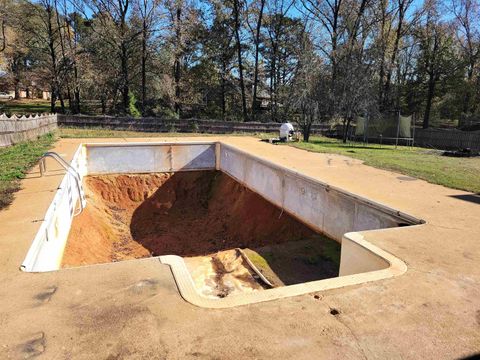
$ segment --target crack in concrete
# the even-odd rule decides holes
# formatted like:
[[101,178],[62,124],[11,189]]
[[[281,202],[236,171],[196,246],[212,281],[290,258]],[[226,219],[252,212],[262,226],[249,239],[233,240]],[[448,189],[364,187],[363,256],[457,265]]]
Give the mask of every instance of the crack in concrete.
[[363,356],[364,360],[368,360],[368,358],[361,344],[359,339],[349,325],[345,323],[345,321],[341,319],[342,313],[336,309],[337,308],[331,306],[325,301],[323,302],[329,307],[330,311],[330,312],[335,319],[348,330],[354,339],[357,347]]

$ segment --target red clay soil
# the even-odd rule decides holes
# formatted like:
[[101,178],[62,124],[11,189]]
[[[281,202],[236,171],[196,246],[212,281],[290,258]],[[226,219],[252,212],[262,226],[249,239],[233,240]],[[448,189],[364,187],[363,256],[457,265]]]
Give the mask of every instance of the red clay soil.
[[124,260],[129,259],[171,254],[183,256],[195,256],[211,254],[223,250],[235,248],[251,248],[295,240],[300,240],[314,235],[313,231],[261,197],[223,173],[212,171],[201,171],[142,175],[114,175],[87,177],[85,182],[88,204],[83,213],[74,219],[62,262],[64,267]]

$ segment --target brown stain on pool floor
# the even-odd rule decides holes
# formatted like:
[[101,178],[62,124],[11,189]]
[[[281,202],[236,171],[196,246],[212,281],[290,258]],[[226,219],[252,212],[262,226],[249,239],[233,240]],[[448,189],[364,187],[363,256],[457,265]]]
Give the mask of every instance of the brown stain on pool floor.
[[[338,258],[340,245],[330,239],[321,237],[308,227],[246,187],[221,172],[213,171],[196,171],[171,173],[89,176],[84,179],[88,204],[82,214],[74,218],[62,262],[62,268],[163,255],[178,255],[184,257],[213,256],[218,252],[238,248],[259,249],[258,253],[270,254],[277,244],[308,240],[315,241],[317,250],[319,244],[328,250],[336,246]],[[322,260],[331,262],[322,278],[336,276],[338,260],[326,257]],[[313,265],[319,260],[316,249],[311,259]],[[281,266],[277,261],[271,268]],[[278,273],[288,271],[289,266]],[[304,257],[305,246],[301,250]],[[300,255],[292,253],[293,257]]]

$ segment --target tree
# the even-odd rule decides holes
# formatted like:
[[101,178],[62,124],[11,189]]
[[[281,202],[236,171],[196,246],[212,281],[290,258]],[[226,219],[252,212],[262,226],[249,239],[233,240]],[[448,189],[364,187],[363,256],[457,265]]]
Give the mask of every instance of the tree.
[[261,33],[263,16],[265,5],[266,0],[260,0],[255,30],[254,41],[253,39],[255,51],[254,52],[254,65],[253,88],[252,104],[251,108],[252,120],[255,120],[256,111],[258,106],[257,99],[258,86],[259,78],[259,57],[260,49]]
[[20,22],[23,34],[27,36],[26,41],[31,53],[35,58],[39,72],[40,78],[50,86],[51,98],[50,102],[51,112],[55,112],[57,98],[60,102],[61,108],[61,112],[65,112],[65,107],[62,86],[59,60],[61,57],[59,48],[62,29],[56,21],[57,14],[55,8],[54,0],[40,0],[37,4],[29,3],[22,5],[20,11],[21,15],[24,20]]
[[243,58],[242,51],[242,46],[240,34],[241,30],[240,25],[241,10],[239,0],[233,0],[233,13],[232,13],[234,20],[234,31],[236,43],[237,51],[238,68],[240,88],[241,92],[242,110],[243,117],[244,121],[248,121],[248,116],[246,100],[246,96],[244,80]]
[[397,7],[395,12],[396,16],[396,28],[394,34],[393,48],[392,48],[387,67],[386,76],[382,98],[383,98],[383,108],[387,108],[392,106],[392,95],[390,91],[393,72],[398,69],[399,65],[397,63],[398,54],[401,42],[402,39],[406,32],[404,31],[405,27],[405,19],[406,13],[413,2],[413,0],[397,0]]
[[19,14],[24,7],[10,1],[4,0],[0,12],[1,29],[0,64],[1,68],[7,70],[5,78],[6,84],[13,87],[15,94],[15,99],[20,99],[20,91],[23,84],[28,82],[30,50],[27,41],[29,34],[23,32],[23,27],[19,26],[16,20],[19,18]]
[[292,91],[289,100],[293,115],[298,125],[302,131],[304,141],[309,142],[312,124],[325,118],[328,100],[329,84],[329,75],[325,65],[315,52],[310,38],[308,33],[304,32],[300,43],[301,45],[298,50],[298,61],[292,83]]
[[227,89],[233,87],[231,72],[237,48],[234,39],[234,25],[229,10],[222,1],[212,1],[212,10],[213,22],[211,27],[205,32],[204,39],[204,46],[205,52],[208,58],[218,70],[220,82],[220,92],[219,90],[221,117],[223,121],[226,118],[227,112]]
[[265,60],[265,65],[268,75],[270,99],[270,113],[272,121],[278,121],[282,119],[285,111],[285,99],[288,99],[289,85],[300,55],[298,49],[303,40],[304,32],[304,26],[299,19],[293,19],[285,15],[281,8],[277,11],[276,9],[272,14],[268,14],[265,20],[265,30],[266,34],[265,45],[263,52]]
[[131,14],[132,3],[128,0],[86,0],[86,5],[93,15],[92,28],[111,49],[119,60],[119,65],[117,81],[117,87],[120,91],[122,96],[121,109],[122,113],[128,113],[129,105],[130,81],[130,63],[136,39],[141,34],[142,30],[138,28],[134,29],[129,26],[129,21]]
[[404,113],[423,112],[425,127],[443,119],[454,120],[480,112],[479,60],[480,56],[480,6],[477,0],[427,0],[421,5],[413,0],[208,0],[199,2],[194,0],[0,0],[0,59],[2,88],[14,89],[18,99],[23,89],[32,97],[34,88],[49,87],[52,94],[51,109],[76,113],[83,111],[131,115],[131,110],[138,106],[144,116],[202,117],[243,120],[276,121],[298,118],[307,138],[312,121],[343,122],[345,142],[351,124],[358,115],[380,116],[400,110]]
[[10,1],[6,0],[1,0],[0,3],[1,4],[0,9],[0,53],[6,50],[7,42],[7,36],[6,32],[8,17],[8,13],[12,10],[8,8],[12,6],[11,5]]
[[455,24],[457,28],[456,34],[458,42],[461,48],[463,61],[466,63],[466,81],[464,90],[462,110],[465,113],[474,112],[475,101],[473,101],[475,90],[475,86],[474,77],[480,57],[480,3],[475,0],[456,0],[452,2],[452,11],[455,17]]
[[[338,50],[339,44],[343,36],[344,28],[341,22],[345,8],[345,0],[301,0],[305,11],[317,22],[320,29],[318,42],[319,46],[319,50],[328,60],[331,66],[331,73],[330,80],[331,92],[334,93],[337,87],[336,83],[338,70]],[[332,112],[335,112],[335,96],[331,96],[331,102]]]
[[425,108],[423,120],[423,128],[428,128],[429,126],[433,101],[436,94],[437,86],[438,82],[450,74],[454,69],[456,60],[453,47],[453,35],[452,30],[448,23],[441,20],[438,9],[438,5],[434,0],[426,4],[425,14],[423,22],[417,29],[416,34],[419,44],[418,72],[424,74],[426,90],[425,103]]
[[146,111],[147,91],[147,61],[151,51],[149,46],[153,35],[155,31],[156,24],[159,17],[158,9],[160,0],[141,0],[137,5],[137,9],[142,23],[141,27],[142,31],[141,36],[141,44],[142,42],[141,51],[141,106],[142,112],[144,115]]
[[68,47],[68,52],[69,56],[66,60],[68,75],[72,77],[72,83],[74,96],[71,108],[73,114],[80,113],[81,109],[80,100],[80,94],[81,90],[80,85],[80,67],[79,60],[81,49],[79,49],[80,33],[80,29],[83,25],[83,19],[77,12],[69,13],[66,2],[64,2],[65,39]]
[[174,100],[173,109],[177,116],[181,117],[182,111],[182,104],[191,99],[187,84],[189,80],[184,78],[188,69],[188,61],[192,59],[195,55],[203,28],[198,10],[192,5],[183,0],[169,0],[166,4],[166,10],[168,14],[168,27],[170,31],[164,36],[168,45],[166,49],[172,58],[171,71],[174,83]]

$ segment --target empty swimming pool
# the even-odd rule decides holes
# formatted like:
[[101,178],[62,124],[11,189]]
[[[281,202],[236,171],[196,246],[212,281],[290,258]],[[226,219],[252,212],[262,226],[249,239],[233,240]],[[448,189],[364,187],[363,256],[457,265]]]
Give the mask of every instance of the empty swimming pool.
[[80,215],[74,216],[75,208],[83,194],[76,191],[74,175],[66,174],[22,266],[23,271],[50,271],[62,268],[105,263],[156,256],[162,264],[170,266],[181,295],[189,302],[205,307],[227,307],[344,286],[399,275],[407,270],[402,261],[365,241],[359,231],[420,224],[421,220],[308,177],[220,142],[87,144],[80,145],[71,164],[78,174],[86,195],[85,207]]

